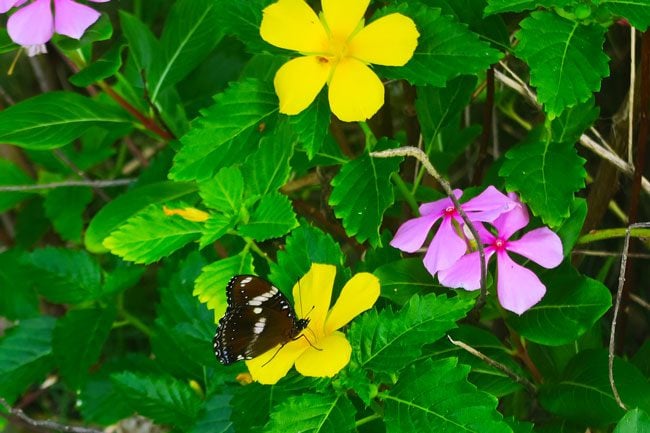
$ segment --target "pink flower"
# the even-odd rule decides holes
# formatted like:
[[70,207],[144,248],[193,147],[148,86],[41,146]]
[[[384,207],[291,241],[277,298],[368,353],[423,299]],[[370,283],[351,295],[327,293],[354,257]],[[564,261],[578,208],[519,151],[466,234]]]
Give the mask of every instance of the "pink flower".
[[[390,244],[394,247],[406,252],[413,253],[422,247],[430,230],[437,221],[442,218],[442,221],[428,248],[424,258],[424,265],[432,275],[441,270],[448,268],[458,261],[465,253],[467,249],[466,241],[458,235],[452,222],[453,221],[462,226],[463,222],[449,197],[437,201],[421,205],[419,209],[422,216],[406,221],[398,230]],[[512,200],[491,185],[484,192],[460,206],[471,221],[491,222],[503,213],[517,207],[517,202]],[[454,190],[454,194],[457,199],[463,194],[460,190]]]
[[[87,28],[100,18],[100,13],[85,5],[80,4],[72,0],[34,0],[12,14],[8,20],[7,27],[9,35],[14,42],[27,48],[29,55],[34,55],[39,53],[46,52],[44,44],[50,40],[55,32],[64,35],[77,39],[81,38]],[[0,0],[0,13],[5,12],[12,7],[18,7],[24,4],[28,0]],[[89,0],[95,2],[105,2],[110,0]]]
[[[535,229],[525,234],[519,240],[510,240],[513,234],[528,224],[529,218],[526,208],[523,204],[518,204],[516,208],[498,217],[492,224],[498,234],[493,234],[480,223],[475,225],[485,247],[486,263],[496,252],[497,262],[497,293],[500,304],[507,310],[521,314],[540,301],[545,294],[546,288],[535,274],[512,260],[507,252],[516,253],[546,268],[554,268],[563,261],[563,251],[560,238],[548,228],[544,227]],[[452,266],[438,273],[440,284],[451,287],[461,287],[467,290],[475,290],[480,288],[480,261],[478,252],[473,252],[462,257]],[[517,198],[512,193],[511,198]]]

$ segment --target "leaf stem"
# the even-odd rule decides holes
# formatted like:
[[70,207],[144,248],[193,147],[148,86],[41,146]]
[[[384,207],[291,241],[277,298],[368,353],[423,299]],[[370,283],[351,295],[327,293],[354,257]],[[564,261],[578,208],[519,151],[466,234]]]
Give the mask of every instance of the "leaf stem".
[[413,193],[409,189],[403,179],[396,173],[391,173],[391,180],[393,181],[412,211],[415,215],[419,215],[419,211],[417,202]]
[[150,338],[153,334],[153,330],[145,324],[139,319],[130,313],[124,308],[123,301],[123,293],[118,297],[117,306],[119,315],[123,318],[123,322],[116,322],[113,327],[119,326],[123,326],[124,321],[139,330],[143,333]]
[[378,419],[380,419],[383,417],[379,414],[373,414],[356,421],[355,423],[355,427],[360,427],[360,426],[368,423]]
[[[628,228],[610,228],[612,229],[595,230],[582,236],[578,239],[577,244],[586,244],[602,240],[617,238],[626,238]],[[650,238],[650,228],[642,227],[635,227],[630,230],[630,236],[638,238]]]
[[372,151],[378,140],[377,139],[372,131],[366,122],[358,122],[364,134],[365,138],[365,147],[368,152],[372,152]]
[[272,259],[268,256],[268,254],[261,249],[254,240],[250,238],[246,238],[246,241],[249,246],[249,248],[261,257],[266,260],[269,264],[273,264],[274,263]]

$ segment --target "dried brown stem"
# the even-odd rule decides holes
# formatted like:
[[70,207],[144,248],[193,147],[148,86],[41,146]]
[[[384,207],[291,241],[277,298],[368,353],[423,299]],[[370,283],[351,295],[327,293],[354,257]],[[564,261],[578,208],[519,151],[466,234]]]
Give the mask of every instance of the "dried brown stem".
[[20,409],[13,408],[2,398],[0,398],[0,406],[4,407],[9,414],[7,414],[0,412],[0,415],[11,421],[13,419],[17,419],[31,427],[39,429],[70,433],[103,433],[102,430],[84,427],[70,426],[51,421],[47,421],[35,420],[29,417]]

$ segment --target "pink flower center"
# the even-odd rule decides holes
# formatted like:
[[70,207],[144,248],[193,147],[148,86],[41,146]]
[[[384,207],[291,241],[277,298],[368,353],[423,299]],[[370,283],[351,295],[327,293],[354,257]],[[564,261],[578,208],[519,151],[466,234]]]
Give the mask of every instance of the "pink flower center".
[[457,212],[454,206],[449,206],[445,208],[443,212],[445,217],[452,217],[457,215]]
[[498,251],[502,251],[506,250],[507,245],[507,241],[505,239],[501,238],[496,238],[493,244],[494,248]]

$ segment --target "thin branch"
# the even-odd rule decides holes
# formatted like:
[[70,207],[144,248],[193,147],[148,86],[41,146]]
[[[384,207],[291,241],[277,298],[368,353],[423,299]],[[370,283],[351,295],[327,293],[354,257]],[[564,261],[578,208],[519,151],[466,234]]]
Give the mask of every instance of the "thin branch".
[[463,349],[493,367],[502,372],[515,381],[525,387],[528,392],[535,395],[537,391],[535,385],[530,381],[524,377],[519,375],[506,366],[491,358],[474,348],[461,341],[454,340],[448,335],[447,337],[451,343]]
[[610,335],[608,361],[608,373],[610,385],[615,399],[617,403],[622,409],[627,410],[627,408],[621,399],[614,380],[613,371],[613,365],[614,361],[616,328],[622,300],[623,290],[625,283],[625,277],[627,266],[627,262],[629,246],[631,234],[631,230],[635,228],[650,228],[650,222],[632,224],[627,228],[622,255],[619,273],[618,286]]
[[12,415],[30,426],[37,428],[69,433],[103,433],[103,431],[91,428],[80,427],[64,425],[56,422],[35,420],[27,416],[22,410],[13,408],[2,398],[0,398],[0,405],[8,411],[10,415],[8,415],[0,412],[0,415],[10,420],[11,416]]
[[[598,251],[590,250],[572,250],[571,254],[588,256],[605,257],[620,257],[622,254],[618,252]],[[650,259],[650,254],[636,253],[629,253],[628,258]]]
[[370,152],[371,157],[386,158],[398,156],[410,156],[418,159],[428,173],[440,184],[454,205],[457,211],[472,234],[476,242],[479,253],[481,270],[481,276],[480,280],[481,292],[474,310],[480,310],[485,303],[487,293],[485,253],[477,230],[464,211],[456,198],[450,185],[437,171],[431,163],[425,152],[418,148],[410,146],[406,146],[400,148],[387,150],[379,152]]
[[52,189],[66,187],[76,187],[80,186],[84,187],[103,188],[128,185],[138,180],[134,178],[125,178],[127,179],[106,180],[68,181],[31,185],[12,185],[0,186],[0,192],[19,192],[40,190],[47,189]]
[[636,30],[634,26],[630,25],[630,51],[631,55],[630,64],[630,80],[628,110],[629,110],[628,117],[628,165],[634,165],[633,152],[633,136],[634,114],[634,99],[635,93],[636,71]]
[[[650,303],[649,303],[635,294],[630,294],[630,299],[634,302],[636,303],[643,308],[650,311]],[[628,257],[632,257],[632,255],[628,253]]]

